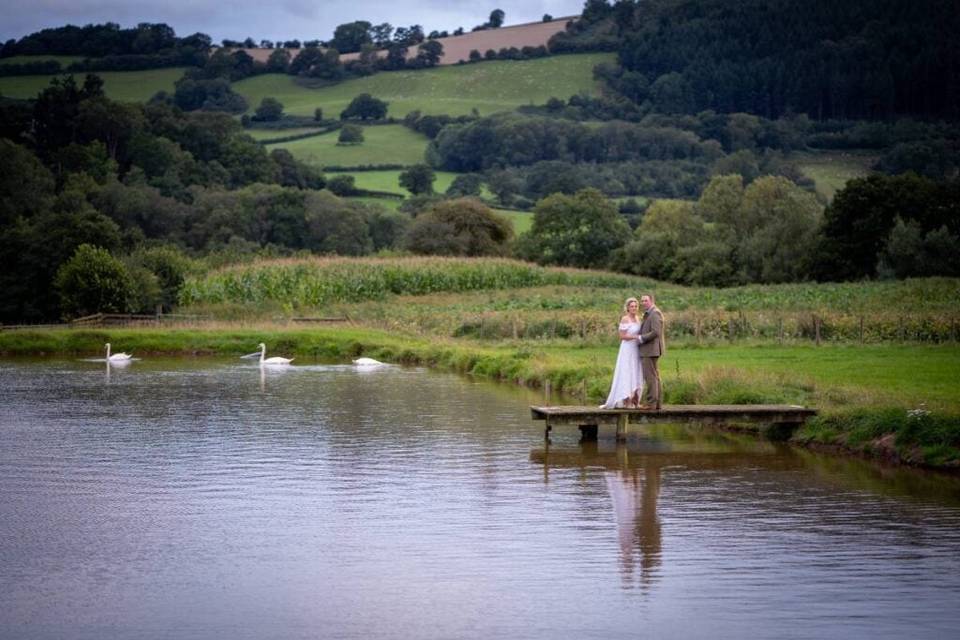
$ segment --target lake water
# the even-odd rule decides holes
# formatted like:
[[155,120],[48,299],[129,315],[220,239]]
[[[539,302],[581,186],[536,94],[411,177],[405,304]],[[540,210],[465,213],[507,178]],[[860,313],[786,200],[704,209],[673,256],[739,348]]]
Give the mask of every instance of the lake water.
[[417,369],[310,365],[266,371],[238,360],[148,358],[118,369],[79,360],[7,360],[0,363],[0,638],[173,638],[292,639],[301,638],[936,638],[955,637],[960,623],[960,480],[948,476],[893,469],[693,427],[647,429],[619,448],[602,429],[600,443],[580,445],[576,429],[556,429],[549,447],[526,407],[541,397],[521,389]]

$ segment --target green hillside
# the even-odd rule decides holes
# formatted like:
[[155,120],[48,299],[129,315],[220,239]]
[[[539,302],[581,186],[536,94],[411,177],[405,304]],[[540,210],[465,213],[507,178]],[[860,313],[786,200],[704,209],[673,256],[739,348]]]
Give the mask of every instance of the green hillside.
[[0,58],[0,66],[11,64],[23,64],[40,62],[55,61],[59,62],[63,68],[75,62],[79,62],[85,59],[84,56],[72,55],[20,55],[6,58]]
[[[145,102],[159,91],[164,90],[172,93],[174,89],[174,82],[183,75],[184,68],[166,68],[140,71],[114,72],[96,72],[104,81],[104,89],[107,97],[115,100],[129,102]],[[0,77],[0,92],[3,96],[22,99],[33,98],[42,90],[48,87],[53,76],[46,75],[36,76]],[[77,80],[81,82],[86,73],[76,73]]]
[[291,76],[279,74],[261,75],[235,83],[233,88],[246,98],[253,109],[265,97],[274,97],[284,104],[286,113],[298,115],[313,115],[315,107],[322,107],[327,117],[337,117],[356,95],[366,92],[389,102],[389,116],[402,117],[414,109],[426,114],[464,115],[476,108],[482,116],[528,104],[541,104],[553,96],[565,99],[580,92],[596,93],[597,84],[592,75],[593,67],[600,62],[613,60],[613,54],[591,53],[557,56],[525,61],[492,61],[468,65],[457,65],[414,71],[383,72],[364,78],[350,80],[331,86],[312,89],[297,83]]
[[[318,167],[335,166],[354,166],[376,164],[395,164],[410,165],[424,162],[424,153],[429,141],[426,137],[402,125],[376,125],[363,127],[365,141],[357,145],[337,146],[339,131],[294,141],[267,145],[267,149],[282,148],[289,150],[295,157],[307,163]],[[273,132],[275,138],[283,133]]]

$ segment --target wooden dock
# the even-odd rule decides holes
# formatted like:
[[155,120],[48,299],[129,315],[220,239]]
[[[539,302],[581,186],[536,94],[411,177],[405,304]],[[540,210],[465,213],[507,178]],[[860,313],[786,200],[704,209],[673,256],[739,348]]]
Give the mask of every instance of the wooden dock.
[[549,438],[553,426],[578,425],[584,440],[596,439],[599,426],[616,426],[616,437],[619,442],[626,439],[630,424],[661,423],[678,423],[687,422],[709,424],[761,423],[761,432],[774,439],[787,439],[796,428],[809,418],[816,415],[816,410],[795,405],[665,405],[659,410],[623,409],[608,409],[586,406],[531,406],[532,419],[546,421],[545,437]]

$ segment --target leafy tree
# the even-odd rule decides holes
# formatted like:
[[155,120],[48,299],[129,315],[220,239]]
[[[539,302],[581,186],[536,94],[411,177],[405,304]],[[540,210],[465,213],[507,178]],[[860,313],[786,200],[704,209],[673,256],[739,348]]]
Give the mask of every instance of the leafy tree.
[[356,21],[339,25],[335,29],[333,38],[328,45],[343,53],[351,53],[359,51],[363,45],[373,41],[371,36],[372,24],[366,21]]
[[338,140],[338,144],[343,145],[352,145],[362,143],[364,140],[363,128],[358,125],[352,124],[344,124],[340,129]]
[[817,234],[822,220],[821,207],[813,194],[798,187],[785,178],[777,176],[765,176],[756,180],[744,190],[739,227],[740,232],[748,235],[742,239],[741,262],[750,282],[790,282],[805,279],[810,272],[812,255],[816,246]]
[[619,214],[615,206],[598,190],[589,188],[580,191],[573,195],[554,194],[538,202],[534,209],[534,219],[530,231],[522,235],[518,240],[517,252],[523,257],[540,263],[588,268],[607,266],[611,252],[623,245],[630,233],[629,227]]
[[264,97],[254,113],[253,121],[271,122],[280,120],[283,116],[284,105],[278,100],[272,97]]
[[439,42],[435,40],[430,40],[419,45],[417,55],[415,59],[417,67],[432,67],[438,64],[443,54],[443,45]]
[[405,244],[406,248],[414,253],[427,254],[476,256],[491,255],[506,255],[513,232],[510,222],[492,211],[477,200],[470,198],[462,198],[438,202],[418,216],[408,232]]
[[132,283],[129,274],[123,264],[104,249],[88,244],[82,244],[77,248],[72,257],[59,268],[54,279],[54,285],[59,295],[61,311],[66,318],[89,315],[96,312],[120,313],[128,311],[130,299],[133,295]]
[[353,175],[341,174],[332,177],[327,180],[327,189],[337,196],[349,196],[356,195],[358,190],[355,184],[355,179]]
[[301,50],[290,64],[289,73],[293,75],[330,80],[340,80],[344,74],[339,52],[334,48],[323,50],[317,47],[308,47]]
[[400,173],[399,178],[399,184],[406,189],[413,195],[428,194],[433,194],[433,184],[436,178],[434,171],[429,165],[421,164],[416,164]]
[[912,174],[897,176],[874,175],[849,181],[845,187],[837,193],[825,212],[815,269],[818,278],[824,280],[848,280],[874,276],[880,252],[886,243],[898,215],[904,218],[917,220],[924,231],[936,229],[945,224],[954,225],[960,217],[960,209],[949,188],[941,187],[931,180]]
[[905,220],[897,216],[895,224],[879,257],[878,273],[882,276],[890,276],[898,278],[937,276],[960,276],[960,234],[952,233],[945,225],[925,233],[918,220]]
[[501,27],[504,21],[505,17],[505,12],[500,9],[496,9],[491,12],[488,21],[488,25],[492,28],[496,29]]
[[287,49],[279,48],[271,52],[266,64],[267,71],[271,73],[288,73],[291,62],[291,54]]
[[373,26],[370,31],[372,40],[375,45],[380,48],[386,47],[391,41],[391,35],[393,31],[393,27],[388,23],[381,23],[381,24]]
[[39,212],[47,210],[53,201],[55,184],[53,176],[34,154],[26,148],[9,140],[0,138],[0,229],[13,223],[16,218],[21,216],[29,218]]
[[355,97],[348,106],[340,115],[341,120],[356,118],[363,120],[373,119],[374,120],[382,119],[386,117],[388,103],[372,96],[368,93],[362,93]]
[[469,58],[470,62],[477,62],[482,60],[483,58],[482,54],[476,49],[472,49],[469,54]]
[[144,269],[154,277],[158,287],[157,296],[151,300],[151,305],[140,308],[153,310],[158,304],[166,311],[170,311],[177,303],[179,291],[187,275],[195,268],[192,260],[175,246],[164,245],[147,248],[142,248],[135,251],[127,258],[126,263],[129,271],[132,267],[138,267]]
[[88,145],[70,144],[58,150],[52,158],[52,163],[58,168],[61,178],[70,173],[85,173],[94,179],[99,184],[105,184],[109,177],[115,177],[117,173],[117,163],[110,158],[104,144],[97,141]]
[[479,196],[482,185],[482,176],[475,174],[459,174],[454,179],[445,193],[447,196],[456,197]]
[[321,172],[317,169],[298,160],[287,150],[282,148],[277,148],[270,151],[270,157],[279,168],[280,174],[278,182],[281,186],[294,187],[301,189],[323,189],[326,183]]
[[403,213],[391,211],[379,206],[366,208],[366,218],[373,249],[374,252],[398,247],[405,236],[411,222],[410,216]]
[[322,122],[323,118],[323,109],[320,107],[316,107],[314,111],[314,121],[317,122]]
[[82,102],[91,98],[103,96],[102,81],[98,76],[87,75],[82,87],[77,85],[74,77],[72,75],[52,79],[49,87],[40,92],[34,104],[33,113],[33,135],[38,149],[43,156],[62,146],[79,141],[77,136],[78,118]]
[[387,54],[383,63],[384,68],[388,70],[396,70],[403,69],[406,65],[406,59],[408,48],[405,44],[394,42],[387,47]]
[[326,191],[307,192],[304,202],[304,212],[306,227],[305,248],[318,253],[335,253],[341,255],[365,255],[371,251],[372,245],[366,216],[362,207],[355,206]]

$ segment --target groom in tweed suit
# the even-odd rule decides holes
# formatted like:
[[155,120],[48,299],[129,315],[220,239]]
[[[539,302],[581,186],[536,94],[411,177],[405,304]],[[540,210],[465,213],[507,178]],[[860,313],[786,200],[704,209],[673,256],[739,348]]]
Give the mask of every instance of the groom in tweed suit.
[[645,310],[643,314],[639,336],[639,351],[641,362],[641,368],[644,381],[644,390],[640,408],[660,410],[662,406],[662,389],[658,364],[659,357],[665,352],[665,346],[663,328],[663,315],[655,305],[653,294],[647,294],[642,296],[640,301]]

